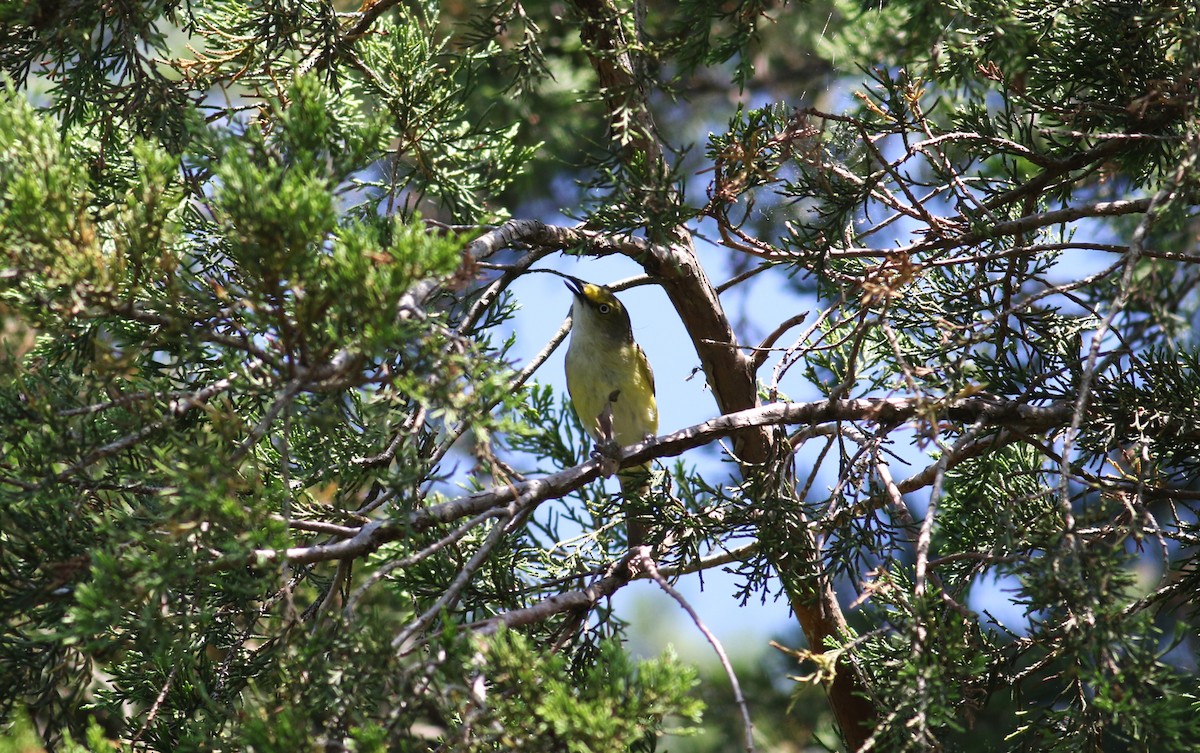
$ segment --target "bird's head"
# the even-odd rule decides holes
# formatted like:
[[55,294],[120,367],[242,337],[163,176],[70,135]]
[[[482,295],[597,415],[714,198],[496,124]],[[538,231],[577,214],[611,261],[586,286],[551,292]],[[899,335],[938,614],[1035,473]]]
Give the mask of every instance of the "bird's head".
[[631,322],[628,312],[608,287],[586,282],[577,278],[569,277],[565,283],[575,296],[572,311],[572,322],[573,338],[603,337],[607,339],[626,342],[633,342]]

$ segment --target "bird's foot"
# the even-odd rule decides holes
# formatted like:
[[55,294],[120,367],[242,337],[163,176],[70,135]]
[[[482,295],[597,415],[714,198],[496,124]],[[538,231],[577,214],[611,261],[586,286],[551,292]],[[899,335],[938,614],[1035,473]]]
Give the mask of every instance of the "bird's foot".
[[618,471],[620,466],[621,446],[615,441],[611,439],[596,443],[593,449],[592,456],[600,459],[600,469],[602,474],[605,478],[610,477]]

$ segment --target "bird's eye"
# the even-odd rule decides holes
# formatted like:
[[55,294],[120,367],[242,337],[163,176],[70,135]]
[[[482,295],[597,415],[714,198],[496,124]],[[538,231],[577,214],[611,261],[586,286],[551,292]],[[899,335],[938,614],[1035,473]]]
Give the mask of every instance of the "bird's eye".
[[597,308],[600,314],[607,314],[611,311],[611,307],[607,304],[600,304]]

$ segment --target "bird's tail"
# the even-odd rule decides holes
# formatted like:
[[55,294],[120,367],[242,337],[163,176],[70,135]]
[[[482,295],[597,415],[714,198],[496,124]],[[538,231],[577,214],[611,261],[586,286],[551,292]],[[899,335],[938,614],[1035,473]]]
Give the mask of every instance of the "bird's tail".
[[649,463],[621,470],[618,475],[621,485],[626,522],[628,544],[631,548],[648,544],[651,527],[654,522],[650,502],[650,490],[651,468]]

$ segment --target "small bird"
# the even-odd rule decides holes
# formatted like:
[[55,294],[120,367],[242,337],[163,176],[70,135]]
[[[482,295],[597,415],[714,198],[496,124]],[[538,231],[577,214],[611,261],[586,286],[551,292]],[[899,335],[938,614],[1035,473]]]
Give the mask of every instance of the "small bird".
[[[609,288],[569,277],[566,285],[574,294],[571,337],[565,359],[567,384],[574,410],[585,430],[604,452],[612,447],[632,445],[657,432],[658,418],[653,373],[644,351],[634,340],[629,313]],[[650,466],[645,464],[619,471],[626,511],[628,542],[631,547],[647,543],[650,522],[646,501],[649,490]]]

